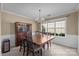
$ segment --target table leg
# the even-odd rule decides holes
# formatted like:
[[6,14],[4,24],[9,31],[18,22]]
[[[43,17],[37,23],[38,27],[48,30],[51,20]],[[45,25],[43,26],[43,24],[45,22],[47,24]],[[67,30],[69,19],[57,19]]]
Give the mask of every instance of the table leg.
[[47,49],[49,49],[49,42],[47,42]]
[[50,42],[50,48],[51,46],[51,40]]

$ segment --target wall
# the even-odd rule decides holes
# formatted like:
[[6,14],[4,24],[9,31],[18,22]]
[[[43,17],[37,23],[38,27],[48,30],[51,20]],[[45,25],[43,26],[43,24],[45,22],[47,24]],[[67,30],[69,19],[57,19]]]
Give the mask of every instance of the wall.
[[0,57],[1,55],[1,2],[0,4]]
[[1,31],[2,29],[1,34],[2,35],[1,38],[3,40],[7,38],[9,38],[11,42],[11,46],[15,46],[15,22],[21,22],[28,23],[32,24],[32,32],[36,31],[37,30],[36,23],[32,20],[28,18],[21,17],[14,15],[8,13],[2,12],[2,20],[1,24],[2,22],[1,27]]
[[2,28],[2,32],[1,35],[2,35],[15,34],[15,27],[14,23],[17,22],[21,22],[28,23],[32,24],[32,30],[33,32],[36,31],[36,23],[30,19],[17,16],[6,13],[3,12],[2,15],[2,20],[3,18],[2,23],[3,24],[1,30]]
[[0,37],[1,35],[1,11],[0,13]]
[[78,12],[78,54],[79,52],[79,10]]
[[0,13],[0,56],[1,54],[1,11]]
[[41,31],[41,24],[39,23],[37,23],[37,31]]
[[71,13],[67,18],[66,23],[66,36],[64,37],[57,37],[52,41],[55,43],[63,45],[74,48],[77,48],[78,40],[77,42],[78,38],[78,12],[73,12],[75,13]]
[[67,18],[67,23],[66,21],[67,25],[66,26],[67,34],[74,35],[78,35],[78,12],[77,12],[70,14]]
[[1,10],[0,12],[0,37],[1,35]]

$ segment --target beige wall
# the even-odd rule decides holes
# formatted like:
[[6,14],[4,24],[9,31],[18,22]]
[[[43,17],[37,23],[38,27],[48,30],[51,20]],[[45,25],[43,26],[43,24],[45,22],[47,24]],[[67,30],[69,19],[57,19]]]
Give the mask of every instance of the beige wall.
[[1,35],[1,11],[0,13],[0,37]]
[[74,12],[76,13],[72,13],[67,17],[67,21],[66,28],[67,34],[76,35],[78,35],[78,12]]
[[36,31],[37,30],[36,23],[33,21],[27,18],[25,18],[17,16],[10,14],[2,12],[2,24],[1,28],[2,32],[1,30],[1,35],[4,35],[15,34],[15,24],[13,23],[17,22],[21,22],[28,23],[32,24],[32,31]]
[[37,23],[37,31],[41,31],[41,24],[39,23]]
[[78,36],[79,34],[79,10],[78,12]]

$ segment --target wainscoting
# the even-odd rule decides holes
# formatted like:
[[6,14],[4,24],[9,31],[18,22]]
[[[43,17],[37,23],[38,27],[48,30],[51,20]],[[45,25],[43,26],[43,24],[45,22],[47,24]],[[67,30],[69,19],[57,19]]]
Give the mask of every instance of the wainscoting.
[[1,55],[1,35],[0,37],[0,57]]
[[79,53],[79,34],[78,36],[78,55]]
[[66,34],[66,36],[64,37],[57,37],[52,41],[55,43],[63,45],[74,48],[78,48],[78,36],[76,35],[72,35]]
[[13,34],[9,35],[5,35],[1,36],[1,40],[4,41],[2,40],[9,39],[10,41],[10,46],[13,47],[15,46],[15,35]]
[[[74,48],[78,48],[78,36],[74,35],[71,35],[67,34],[66,37],[57,37],[52,41],[55,43],[63,45]],[[1,37],[2,41],[5,39],[10,39],[11,47],[15,46],[15,35],[13,34],[11,35],[4,35]]]
[[10,46],[13,47],[15,46],[15,35],[13,34],[11,35],[4,35],[0,36],[0,55],[2,55],[1,52],[1,45],[3,40],[8,39],[10,40]]

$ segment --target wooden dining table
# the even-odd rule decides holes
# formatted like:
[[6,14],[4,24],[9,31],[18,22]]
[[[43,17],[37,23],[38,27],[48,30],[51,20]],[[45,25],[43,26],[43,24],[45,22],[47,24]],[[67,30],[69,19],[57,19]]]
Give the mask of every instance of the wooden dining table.
[[56,37],[52,36],[43,34],[39,35],[34,35],[32,38],[33,42],[38,45],[40,46],[44,46],[45,44],[49,44],[50,43],[51,45],[51,41]]

